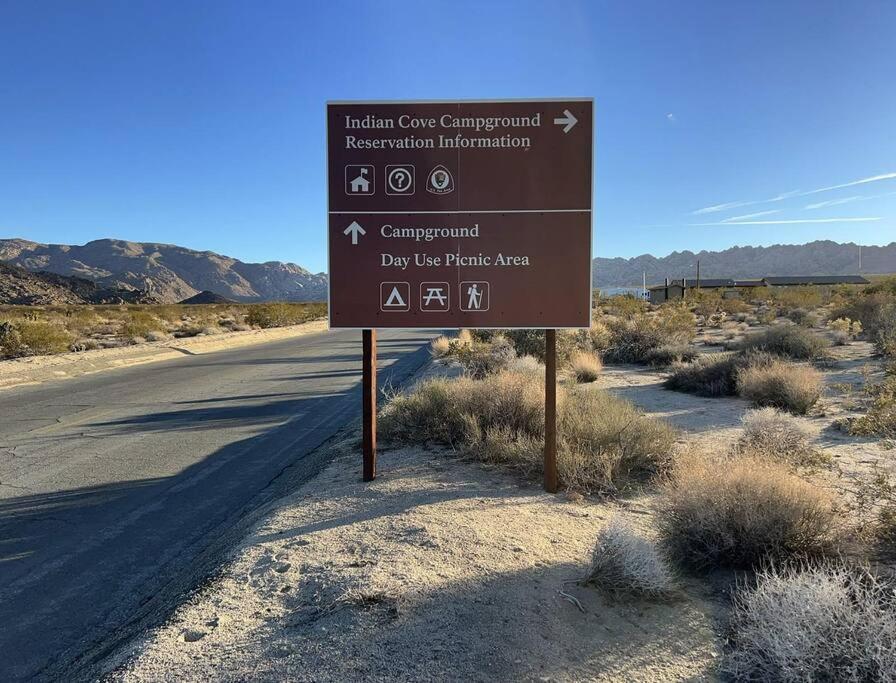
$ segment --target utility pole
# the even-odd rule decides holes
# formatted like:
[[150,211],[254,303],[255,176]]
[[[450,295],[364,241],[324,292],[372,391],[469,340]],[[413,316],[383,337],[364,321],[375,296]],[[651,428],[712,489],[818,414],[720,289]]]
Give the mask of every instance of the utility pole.
[[858,247],[858,274],[861,274],[862,268],[862,247],[860,244]]
[[697,260],[696,265],[696,288],[698,292],[700,288],[700,262],[701,261]]

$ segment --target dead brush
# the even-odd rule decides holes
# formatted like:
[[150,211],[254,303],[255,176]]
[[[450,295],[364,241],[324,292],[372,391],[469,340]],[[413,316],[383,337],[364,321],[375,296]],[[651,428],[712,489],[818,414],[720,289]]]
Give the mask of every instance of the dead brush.
[[799,365],[779,360],[764,366],[749,366],[741,370],[737,375],[737,393],[758,406],[769,406],[784,409],[796,414],[805,414],[821,397],[823,389],[823,381],[820,372],[807,365]]
[[831,460],[812,445],[812,434],[795,417],[771,407],[748,411],[742,418],[744,431],[737,445],[736,449],[739,454],[770,458],[797,466],[814,466],[827,463]]
[[570,359],[569,366],[569,370],[573,378],[580,383],[589,383],[597,380],[603,367],[603,364],[598,354],[581,351],[573,353]]
[[792,474],[786,465],[755,457],[721,459],[690,455],[678,461],[663,486],[657,519],[664,545],[671,557],[681,564],[701,571],[719,567],[753,568],[768,560],[785,560],[796,557],[818,557],[836,552],[840,544],[842,531],[833,494],[814,486]]
[[676,582],[674,574],[662,552],[651,540],[640,534],[629,524],[622,520],[618,515],[614,515],[608,523],[599,531],[590,566],[585,582],[611,593],[620,593],[649,598],[666,598],[674,592]]
[[741,588],[735,599],[732,623],[732,647],[723,661],[722,671],[733,680],[798,682],[807,681],[863,681],[883,683],[896,680],[896,605],[894,601],[894,588],[865,570],[837,563],[801,564],[793,566],[770,565],[759,571],[753,588]]

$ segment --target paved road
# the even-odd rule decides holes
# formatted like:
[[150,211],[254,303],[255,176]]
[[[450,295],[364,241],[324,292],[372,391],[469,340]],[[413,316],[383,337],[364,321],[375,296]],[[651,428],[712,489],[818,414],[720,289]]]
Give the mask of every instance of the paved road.
[[[338,331],[212,354],[189,357],[0,393],[0,680],[77,680],[86,676],[92,665],[141,629],[165,617],[180,594],[214,569],[227,543],[251,511],[317,471],[326,462],[326,449],[309,454],[360,413],[360,332]],[[399,383],[425,362],[429,333],[383,332],[379,341],[381,383]]]

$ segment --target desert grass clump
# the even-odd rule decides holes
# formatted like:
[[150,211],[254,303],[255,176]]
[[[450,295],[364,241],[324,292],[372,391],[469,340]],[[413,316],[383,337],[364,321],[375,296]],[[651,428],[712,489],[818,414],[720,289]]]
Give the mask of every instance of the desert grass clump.
[[569,370],[573,378],[580,383],[588,383],[596,381],[599,377],[603,366],[601,359],[597,354],[581,351],[577,351],[571,356],[569,364]]
[[753,351],[742,353],[725,353],[700,355],[694,362],[686,364],[675,364],[666,380],[666,387],[673,390],[709,397],[737,395],[737,379],[740,372],[747,367],[764,367],[774,362],[775,358],[771,354]]
[[740,348],[744,350],[758,350],[794,359],[805,360],[815,360],[824,358],[830,344],[827,339],[797,325],[789,325],[785,324],[775,326],[763,331],[750,334],[740,343]]
[[612,518],[599,532],[586,582],[610,593],[619,593],[648,598],[661,598],[669,596],[675,590],[675,576],[665,557],[654,542],[640,534],[617,515]]
[[457,344],[449,344],[451,356],[459,362],[466,374],[475,379],[481,379],[489,375],[498,373],[506,369],[511,362],[517,357],[513,346],[507,338],[502,336],[493,336],[489,342],[480,342],[472,341],[468,344],[462,341]]
[[837,511],[831,494],[795,476],[786,465],[763,458],[747,457],[723,460],[692,455],[681,459],[663,486],[658,521],[664,544],[673,560],[698,571],[720,567],[753,568],[768,560],[784,560],[795,557],[823,556],[836,550],[839,534]]
[[559,438],[558,468],[561,480],[570,488],[587,492],[610,493],[630,489],[667,471],[672,461],[676,432],[669,424],[646,415],[629,402],[605,391],[579,388],[568,392],[559,412],[558,424]]
[[742,418],[744,431],[738,443],[738,453],[770,458],[798,466],[810,466],[827,462],[822,453],[813,447],[811,433],[795,417],[770,407],[748,411]]
[[861,436],[873,436],[896,439],[896,375],[886,378],[883,382],[869,385],[865,388],[870,400],[866,413],[859,417],[850,420],[848,430],[851,434]]
[[645,354],[644,361],[649,365],[655,367],[666,367],[678,363],[685,363],[694,361],[700,355],[698,351],[689,345],[685,344],[666,344],[650,350]]
[[14,324],[21,347],[17,355],[42,355],[62,353],[69,351],[75,337],[62,326],[51,322],[26,320],[21,320]]
[[822,396],[823,382],[821,374],[815,369],[806,365],[799,365],[780,360],[765,366],[748,366],[737,373],[737,393],[758,406],[768,406],[783,409],[795,414],[804,415]]
[[147,339],[151,333],[164,331],[164,324],[156,317],[150,313],[145,311],[136,310],[129,313],[122,326],[122,334],[126,337],[132,340],[138,339],[143,340]]
[[690,343],[696,332],[696,324],[694,315],[684,307],[674,304],[666,304],[654,315],[643,314],[624,319],[617,319],[610,322],[611,342],[605,354],[605,359],[619,363],[645,363],[651,352],[660,347],[668,345],[684,345]]
[[[486,461],[505,463],[531,474],[540,468],[544,429],[544,375],[534,371],[505,371],[475,379],[469,376],[453,379],[433,379],[420,384],[410,391],[396,395],[383,409],[379,421],[380,434],[386,442],[414,444],[440,443]],[[668,425],[643,414],[630,403],[603,391],[558,388],[558,469],[561,481],[569,488],[585,491],[614,491],[625,488],[667,469],[676,435]]]
[[823,563],[816,565],[803,564],[783,567],[769,566],[758,573],[755,587],[741,589],[736,596],[732,622],[732,647],[723,662],[722,669],[732,680],[797,682],[808,681],[862,681],[883,683],[896,680],[896,607],[893,588],[864,570],[833,563]]
[[444,335],[440,335],[433,340],[430,345],[430,353],[435,358],[445,358],[450,352],[450,339]]

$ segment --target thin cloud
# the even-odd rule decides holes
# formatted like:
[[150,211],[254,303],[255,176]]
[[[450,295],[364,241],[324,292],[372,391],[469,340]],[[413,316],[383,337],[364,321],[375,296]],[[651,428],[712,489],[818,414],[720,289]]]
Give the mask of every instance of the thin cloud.
[[722,223],[728,223],[737,221],[750,219],[775,214],[780,212],[780,210],[767,210],[743,215],[730,217],[723,220]]
[[862,200],[866,198],[862,196],[852,196],[844,198],[824,201],[816,203],[810,204],[804,207],[807,210],[812,210],[820,208],[840,205]]
[[891,172],[866,178],[837,185],[820,188],[803,193],[801,196],[809,195],[833,190],[856,186],[879,181],[892,179],[896,179],[896,172]]
[[699,215],[724,211],[734,208],[751,205],[758,202],[741,201],[736,202],[732,202],[710,206],[699,209],[692,212],[695,215]]
[[728,210],[728,209],[780,201],[789,198],[807,196],[829,191],[851,187],[886,180],[896,179],[896,172],[890,172],[836,185],[819,188],[807,191],[795,191],[783,193],[771,198],[761,200],[732,202],[706,207],[693,211],[691,215],[700,215]]
[[676,116],[672,113],[671,112],[666,114],[666,118],[669,122],[674,123],[677,121]]
[[844,217],[840,218],[798,219],[770,220],[752,220],[731,222],[727,221],[708,223],[690,224],[693,226],[723,226],[746,225],[777,225],[800,224],[836,223],[867,222],[873,222],[882,220],[882,217]]

